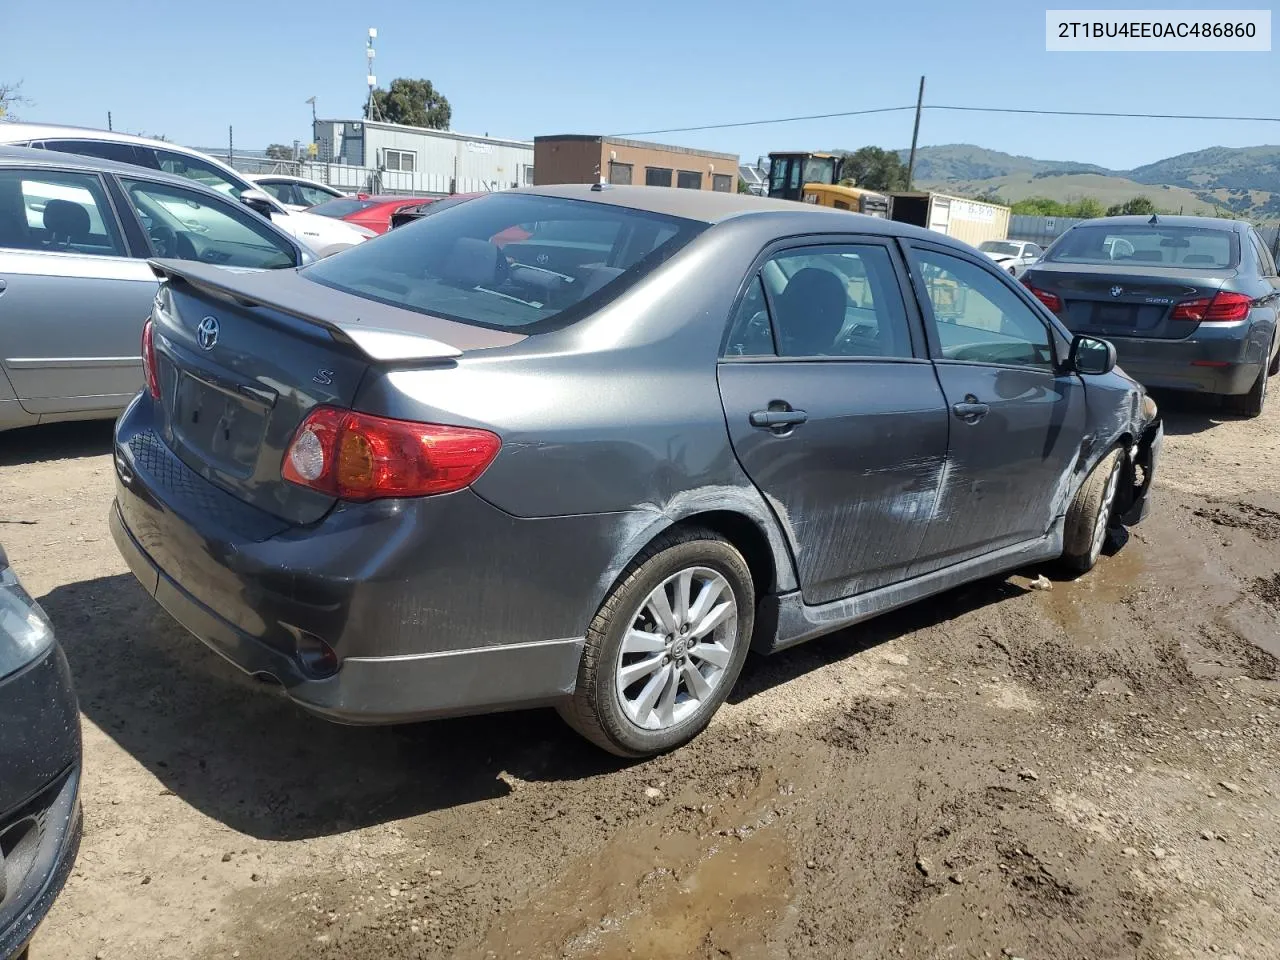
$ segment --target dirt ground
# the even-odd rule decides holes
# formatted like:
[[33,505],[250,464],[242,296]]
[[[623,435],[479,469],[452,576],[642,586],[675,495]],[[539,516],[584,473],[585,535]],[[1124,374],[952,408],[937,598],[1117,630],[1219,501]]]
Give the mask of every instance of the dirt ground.
[[1155,513],[1089,577],[1030,590],[1038,569],[982,582],[774,658],[755,660],[712,728],[693,745],[652,762],[624,765],[577,740],[550,711],[456,720],[396,729],[346,729],[306,717],[271,689],[239,675],[168,619],[127,573],[105,527],[112,486],[108,427],[52,427],[0,436],[0,536],[21,576],[52,616],[77,678],[85,740],[85,837],[77,868],[34,944],[33,960],[513,958],[1067,958],[1278,957],[1280,945],[1280,403],[1260,422],[1223,421],[1212,408],[1171,403]]

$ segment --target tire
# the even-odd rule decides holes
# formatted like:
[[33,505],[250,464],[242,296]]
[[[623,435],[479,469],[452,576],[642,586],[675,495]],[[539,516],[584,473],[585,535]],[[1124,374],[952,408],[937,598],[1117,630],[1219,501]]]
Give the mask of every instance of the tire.
[[[628,759],[651,756],[685,744],[704,729],[734,686],[749,650],[754,622],[755,596],[751,573],[741,553],[726,540],[708,530],[692,529],[669,533],[644,550],[630,565],[608,595],[588,628],[573,698],[557,710],[578,733],[605,750]],[[681,613],[679,598],[683,586],[691,621],[682,624],[666,618]],[[710,587],[704,611],[696,609]],[[712,625],[699,634],[699,623]],[[703,680],[690,681],[690,670]],[[668,609],[661,610],[660,591]]]
[[1064,548],[1061,561],[1067,571],[1077,577],[1089,572],[1098,562],[1114,508],[1122,466],[1121,451],[1115,448],[1100,460],[1078,490],[1066,514],[1064,532]]
[[1268,390],[1269,373],[1268,369],[1263,369],[1247,394],[1229,395],[1223,397],[1224,408],[1230,413],[1247,418],[1256,418],[1263,412]]

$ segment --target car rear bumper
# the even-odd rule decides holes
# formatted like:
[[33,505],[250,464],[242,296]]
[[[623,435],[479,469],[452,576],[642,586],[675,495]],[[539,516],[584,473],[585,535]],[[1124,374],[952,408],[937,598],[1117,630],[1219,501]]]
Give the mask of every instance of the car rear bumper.
[[[623,515],[519,519],[497,509],[469,490],[436,498],[339,506],[316,524],[294,527],[243,503],[192,471],[151,431],[146,404],[133,404],[116,425],[117,494],[109,519],[115,542],[139,581],[176,620],[218,653],[249,674],[273,678],[302,706],[336,720],[352,723],[385,723],[552,703],[573,694],[586,628],[613,576]],[[331,651],[338,669],[317,670],[312,655],[320,642]]]
[[1125,373],[1149,388],[1227,395],[1243,394],[1249,391],[1266,363],[1266,345],[1255,344],[1248,334],[1248,328],[1232,325],[1233,329],[1206,332],[1202,331],[1187,339],[1171,340],[1110,337],[1117,350],[1118,363]]
[[[6,798],[0,808],[0,959],[16,955],[26,946],[62,888],[75,862],[81,835],[79,718],[66,661],[60,648],[55,647],[40,660],[0,683],[0,772],[5,776],[0,791]],[[15,782],[32,775],[38,773],[27,786]],[[45,771],[56,765],[60,765],[51,777]]]

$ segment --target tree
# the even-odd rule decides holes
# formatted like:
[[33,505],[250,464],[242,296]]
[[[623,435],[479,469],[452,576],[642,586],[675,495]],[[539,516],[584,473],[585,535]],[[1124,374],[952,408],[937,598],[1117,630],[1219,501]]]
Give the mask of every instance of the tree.
[[906,188],[906,168],[896,152],[868,145],[852,153],[843,153],[841,171],[844,178],[853,180],[855,185],[865,189],[881,191],[901,190]]
[[267,146],[265,152],[265,156],[270,159],[277,160],[294,160],[294,152],[292,147],[278,143],[272,143]]
[[1154,203],[1148,198],[1144,196],[1138,196],[1122,204],[1116,204],[1107,209],[1106,216],[1129,215],[1143,215],[1155,213],[1156,209]]
[[379,88],[373,91],[373,118],[387,122],[433,129],[447,129],[451,119],[451,107],[446,97],[434,88],[430,80],[399,78],[393,80],[387,90]]
[[1104,216],[1104,209],[1100,201],[1092,197],[1083,197],[1068,206],[1067,216],[1088,219]]
[[33,102],[21,93],[22,81],[14,83],[0,82],[0,120],[17,120],[17,116],[12,112],[14,108],[24,105],[29,105]]

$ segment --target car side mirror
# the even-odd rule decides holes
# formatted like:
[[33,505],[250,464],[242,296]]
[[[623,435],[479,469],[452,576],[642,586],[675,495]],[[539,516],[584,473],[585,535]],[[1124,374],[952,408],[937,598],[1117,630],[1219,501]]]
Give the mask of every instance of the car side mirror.
[[1077,335],[1072,339],[1068,360],[1069,367],[1077,373],[1085,375],[1103,375],[1111,372],[1117,366],[1117,355],[1114,345],[1109,341],[1089,336]]
[[277,212],[277,207],[268,194],[262,190],[250,189],[242,192],[239,198],[240,202],[262,216],[270,220],[273,213]]

